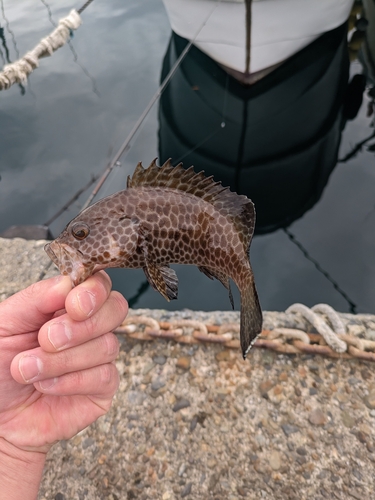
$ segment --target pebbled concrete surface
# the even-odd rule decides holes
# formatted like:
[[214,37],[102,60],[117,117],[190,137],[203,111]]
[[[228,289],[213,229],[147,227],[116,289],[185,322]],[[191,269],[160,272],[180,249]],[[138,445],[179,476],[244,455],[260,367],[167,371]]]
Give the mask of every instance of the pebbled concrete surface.
[[[117,365],[122,377],[120,387],[111,411],[70,441],[57,444],[49,455],[38,499],[112,499],[171,500],[185,498],[189,500],[212,499],[219,500],[256,499],[296,500],[313,499],[365,500],[373,498],[375,485],[375,368],[372,363],[355,360],[333,360],[313,355],[282,355],[255,348],[245,363],[238,352],[226,350],[217,345],[182,345],[161,340],[146,343],[121,337],[121,349]],[[48,260],[43,250],[44,242],[0,239],[0,297],[4,298],[39,278]],[[374,317],[344,315],[350,333],[373,338]],[[274,325],[287,326],[291,319],[282,313],[266,313],[267,327]],[[157,317],[168,319],[168,312],[147,311]],[[216,320],[233,317],[228,313],[215,313]],[[183,311],[179,316],[194,315],[203,319],[203,314]]]
[[9,239],[5,238],[0,238],[0,301],[44,277],[50,277],[59,273],[47,255],[44,251],[45,240],[27,240],[20,238]]
[[70,441],[56,445],[50,454],[39,499],[178,499],[182,498],[227,500],[248,499],[313,500],[334,499],[373,499],[375,483],[375,386],[374,367],[363,362],[325,359],[321,357],[280,355],[255,348],[245,363],[238,352],[225,350],[218,346],[182,346],[164,341],[141,343],[124,339],[117,366],[122,376],[121,385],[110,413]]

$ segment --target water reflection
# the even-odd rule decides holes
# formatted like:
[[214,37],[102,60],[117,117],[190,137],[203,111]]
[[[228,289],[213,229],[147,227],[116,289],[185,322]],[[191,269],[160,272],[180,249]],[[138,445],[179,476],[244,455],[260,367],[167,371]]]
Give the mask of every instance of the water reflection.
[[10,27],[10,23],[6,15],[3,0],[0,0],[0,4],[1,8],[2,16],[5,23],[7,32],[9,33],[12,39],[13,44],[17,59],[21,56],[20,55],[15,37],[15,35],[13,31]]
[[[341,134],[347,119],[356,117],[364,88],[357,85],[348,85],[349,65],[347,42],[347,23],[324,34],[282,64],[266,73],[249,87],[238,80],[196,47],[192,46],[161,96],[159,108],[159,150],[160,164],[171,157],[174,163],[182,161],[187,165],[191,164],[220,180],[237,192],[248,195],[255,203],[257,214],[256,233],[266,233],[287,226],[300,217],[318,201],[337,162]],[[189,41],[172,32],[161,73],[161,86],[188,46]],[[300,244],[290,232],[288,236],[344,299],[352,312],[356,312],[356,305],[342,288]],[[146,284],[130,299],[133,306],[146,289]]]
[[[349,67],[347,48],[347,26],[344,24],[320,37],[262,79],[250,86],[244,86],[196,47],[192,47],[161,98],[159,112],[159,149],[161,163],[169,157],[175,162],[183,161],[187,165],[193,164],[219,179],[234,190],[247,195],[254,201],[257,211],[256,233],[265,233],[288,225],[302,215],[318,201],[336,163],[342,130],[345,124],[347,103],[353,101],[353,94],[347,94]],[[166,75],[187,44],[186,40],[173,33],[164,60],[161,79]]]
[[[0,56],[4,65],[12,62],[10,58],[10,54],[6,39],[5,34],[4,28],[0,26],[0,37],[2,46],[4,50],[4,54],[0,48]],[[9,34],[11,34],[15,50],[17,54],[19,54],[18,50],[13,31],[10,28],[9,22],[6,17],[5,14],[3,2],[1,2],[1,6],[2,14],[4,20]],[[23,84],[19,83],[18,86],[20,89],[22,95],[26,94],[25,88]]]
[[[257,232],[269,233],[253,240],[252,257],[263,306],[269,309],[284,309],[293,302],[300,301],[312,305],[318,301],[326,301],[339,310],[348,310],[350,303],[331,286],[337,281],[363,312],[372,311],[374,302],[373,229],[375,214],[373,195],[374,170],[372,144],[370,124],[373,118],[366,118],[365,104],[354,122],[346,121],[356,115],[362,96],[358,90],[348,100],[348,62],[345,58],[346,31],[339,22],[325,35],[326,47],[319,46],[318,41],[284,63],[249,88],[241,84],[197,49],[193,49],[175,75],[160,104],[158,118],[156,106],[142,125],[120,167],[114,170],[98,196],[102,197],[124,187],[125,179],[140,159],[147,163],[158,154],[156,138],[159,129],[159,162],[170,156],[203,169],[256,200],[258,216]],[[94,2],[88,10],[83,29],[74,40],[75,47],[97,82],[101,96],[93,95],[89,81],[72,61],[71,53],[65,49],[43,63],[31,78],[38,100],[32,103],[29,95],[19,100],[18,89],[2,94],[4,130],[2,136],[2,230],[12,224],[37,224],[54,218],[76,191],[88,183],[90,176],[98,176],[107,162],[108,144],[117,150],[120,138],[128,136],[158,86],[163,55],[163,77],[187,42],[174,35],[165,54],[170,33],[167,17],[160,1],[115,0],[113,7]],[[181,267],[177,272],[181,282],[180,301],[168,305],[152,291],[145,293],[141,286],[143,272],[116,270],[115,286],[128,297],[134,296],[140,306],[179,308],[224,308],[228,306],[226,294],[221,300],[220,289],[191,268]],[[21,1],[22,9],[4,0],[6,16],[16,36],[21,55],[49,30],[51,19],[46,5],[51,5],[54,21],[63,16],[67,7],[54,8],[48,0],[39,2]],[[363,51],[351,67],[352,88],[361,89],[367,81],[364,100],[373,110],[374,58]],[[55,237],[69,220],[77,214],[87,197],[87,192],[51,225]],[[364,43],[372,47],[374,19],[366,10],[365,15],[369,20]],[[11,60],[16,59],[15,50],[4,20],[2,24]],[[272,23],[255,25],[254,16],[251,29],[272,32]],[[253,2],[256,7],[273,5],[278,2]],[[287,231],[303,245],[297,249]],[[300,27],[294,17],[287,29]],[[335,168],[339,145],[341,163]],[[322,2],[318,2],[321,22],[323,17]],[[358,22],[358,11],[352,22],[352,29]],[[215,4],[234,3],[209,1],[211,8]],[[373,10],[373,0],[365,0],[369,7]],[[285,229],[294,220],[293,228]],[[331,0],[342,4],[346,0]],[[308,15],[302,21],[308,25]]]
[[[100,94],[97,88],[96,82],[94,78],[87,69],[82,63],[78,61],[78,55],[70,39],[67,43],[72,54],[74,62],[79,66],[82,71],[90,80],[92,85],[92,89],[95,94],[100,98]],[[51,8],[49,4],[45,0],[41,0],[41,1],[47,10],[49,20],[52,26],[55,28],[58,26],[53,18]]]

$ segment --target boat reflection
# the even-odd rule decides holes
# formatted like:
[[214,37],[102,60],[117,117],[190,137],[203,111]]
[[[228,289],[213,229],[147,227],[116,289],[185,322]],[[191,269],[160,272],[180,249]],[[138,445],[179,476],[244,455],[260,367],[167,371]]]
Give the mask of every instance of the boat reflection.
[[[347,94],[349,71],[347,40],[347,23],[322,35],[261,79],[251,85],[243,85],[197,47],[193,45],[161,97],[159,112],[159,154],[161,163],[171,156],[174,164],[182,160],[186,166],[191,164],[220,180],[237,192],[248,195],[255,203],[257,214],[256,233],[265,233],[287,226],[300,217],[318,201],[336,164],[341,135],[346,119],[344,114],[345,104],[351,96]],[[163,80],[189,41],[173,33],[163,63],[161,80]]]

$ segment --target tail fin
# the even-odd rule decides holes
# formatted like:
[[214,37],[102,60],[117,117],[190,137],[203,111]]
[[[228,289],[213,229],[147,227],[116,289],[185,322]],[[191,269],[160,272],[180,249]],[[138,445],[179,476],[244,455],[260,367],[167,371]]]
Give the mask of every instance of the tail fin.
[[253,277],[247,281],[246,287],[240,291],[241,297],[240,337],[240,340],[243,357],[245,360],[249,351],[255,342],[262,329],[262,313]]

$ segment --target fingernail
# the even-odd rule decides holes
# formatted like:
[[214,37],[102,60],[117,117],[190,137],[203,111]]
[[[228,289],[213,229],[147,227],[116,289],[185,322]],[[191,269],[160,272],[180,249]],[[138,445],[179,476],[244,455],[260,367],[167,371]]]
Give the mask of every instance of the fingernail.
[[19,369],[22,376],[25,382],[31,382],[38,377],[41,373],[43,368],[43,364],[41,360],[37,357],[32,355],[26,355],[20,359],[19,364]]
[[87,316],[91,315],[95,307],[96,303],[96,297],[91,291],[87,290],[86,291],[78,293],[77,298],[78,298],[79,308],[80,306],[82,312],[84,312]]
[[47,390],[52,388],[56,383],[58,379],[58,377],[56,377],[52,379],[47,379],[39,382],[40,388],[43,390]]
[[71,329],[63,322],[55,323],[57,322],[51,324],[48,328],[48,337],[51,343],[56,350],[62,349],[64,347],[68,344],[72,337]]

